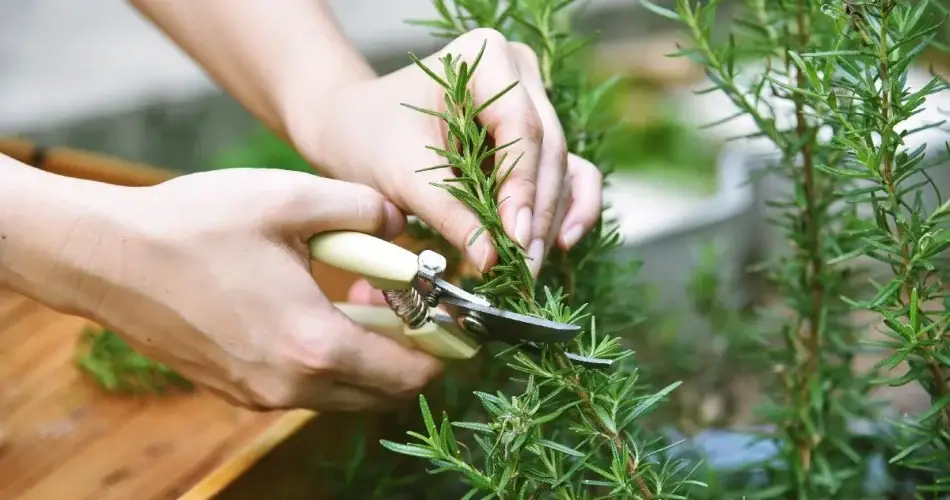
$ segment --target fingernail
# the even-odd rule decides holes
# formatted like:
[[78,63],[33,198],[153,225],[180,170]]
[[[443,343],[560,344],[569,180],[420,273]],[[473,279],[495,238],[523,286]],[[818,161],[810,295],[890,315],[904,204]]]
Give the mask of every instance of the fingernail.
[[[470,261],[477,267],[480,272],[485,272],[486,270],[491,250],[491,243],[489,239],[487,231],[482,231],[476,240],[466,247],[466,252]],[[477,233],[481,228],[478,228],[467,237],[466,243],[470,242],[476,231]]]
[[529,257],[528,265],[531,272],[534,277],[538,277],[544,256],[545,245],[543,239],[534,239],[532,242],[528,250],[528,259]]
[[563,233],[562,240],[565,250],[572,248],[579,241],[583,234],[583,228],[578,225],[574,225],[567,230]]
[[517,243],[523,248],[527,248],[531,234],[532,214],[532,210],[528,207],[522,207],[518,212],[516,217],[515,232],[515,238]]
[[385,202],[386,218],[385,230],[384,238],[391,239],[399,235],[405,226],[405,216],[393,203]]

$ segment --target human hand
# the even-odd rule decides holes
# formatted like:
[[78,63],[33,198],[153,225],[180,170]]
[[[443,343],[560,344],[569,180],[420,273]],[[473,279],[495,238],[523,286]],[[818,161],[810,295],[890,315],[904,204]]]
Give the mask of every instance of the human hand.
[[415,396],[441,369],[441,362],[422,352],[404,348],[391,339],[365,331],[332,306],[313,279],[307,241],[313,234],[342,228],[390,238],[402,231],[406,218],[372,188],[301,173],[276,170],[233,169],[187,175],[147,188],[102,187],[81,197],[86,200],[65,240],[46,258],[34,262],[31,268],[53,271],[35,273],[59,285],[33,287],[47,304],[91,318],[122,335],[134,348],[235,403],[259,410],[303,407],[318,410],[355,410],[389,407],[396,399]]
[[[481,225],[475,215],[447,192],[430,184],[453,174],[445,169],[417,173],[422,168],[440,164],[444,161],[425,146],[445,147],[445,129],[438,119],[400,106],[403,102],[429,110],[444,111],[443,90],[417,66],[411,65],[386,76],[341,86],[323,96],[297,95],[287,100],[287,130],[298,150],[326,176],[371,185],[407,213],[414,214],[467,254],[471,263],[484,272],[498,259],[486,233],[469,247],[468,242]],[[485,43],[485,51],[471,85],[476,107],[516,81],[521,83],[489,107],[478,117],[497,145],[519,140],[507,150],[509,160],[523,155],[499,191],[500,215],[507,234],[527,250],[531,269],[537,276],[543,257],[555,243],[567,250],[594,226],[600,215],[602,179],[596,167],[582,158],[567,153],[564,134],[554,108],[546,95],[536,56],[527,45],[509,42],[497,31],[478,28],[452,41],[441,51],[423,61],[440,76],[442,65],[437,59],[448,53],[459,55],[471,63]]]

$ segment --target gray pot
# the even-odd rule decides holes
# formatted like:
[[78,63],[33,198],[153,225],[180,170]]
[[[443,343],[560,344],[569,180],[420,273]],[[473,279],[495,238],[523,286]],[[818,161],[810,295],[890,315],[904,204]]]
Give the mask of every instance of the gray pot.
[[721,300],[732,305],[741,305],[751,296],[743,278],[754,247],[752,226],[755,221],[754,192],[750,182],[746,159],[741,149],[726,148],[718,161],[717,186],[713,195],[705,195],[657,181],[648,177],[625,173],[615,174],[605,192],[605,200],[611,205],[606,214],[618,218],[624,242],[623,248],[618,251],[620,258],[635,258],[644,262],[637,279],[652,288],[658,305],[667,310],[677,310],[678,330],[693,332],[708,329],[706,322],[692,313],[689,284],[709,244],[713,246],[719,264],[717,268],[724,293]]

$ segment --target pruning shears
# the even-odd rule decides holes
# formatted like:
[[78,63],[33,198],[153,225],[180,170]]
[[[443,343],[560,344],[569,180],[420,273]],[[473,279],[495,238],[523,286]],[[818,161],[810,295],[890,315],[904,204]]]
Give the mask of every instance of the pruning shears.
[[[583,329],[578,325],[551,321],[494,307],[485,297],[470,293],[442,278],[447,262],[443,256],[429,249],[417,254],[392,243],[363,233],[346,231],[320,233],[309,240],[309,248],[312,259],[362,276],[385,296],[388,307],[339,303],[333,304],[351,319],[370,330],[387,336],[405,345],[423,350],[437,357],[448,359],[472,359],[484,344],[492,340],[518,346],[537,354],[541,344],[566,342],[575,338]],[[568,352],[567,357],[581,364],[596,366],[610,365],[612,361],[591,358]]]

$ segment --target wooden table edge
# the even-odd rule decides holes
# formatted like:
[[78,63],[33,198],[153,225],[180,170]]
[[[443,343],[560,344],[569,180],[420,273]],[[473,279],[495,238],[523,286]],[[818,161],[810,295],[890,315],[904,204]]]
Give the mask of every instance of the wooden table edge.
[[249,443],[233,454],[179,497],[178,500],[208,500],[222,491],[277,446],[295,434],[299,429],[319,415],[318,413],[306,410],[292,410],[282,415]]

